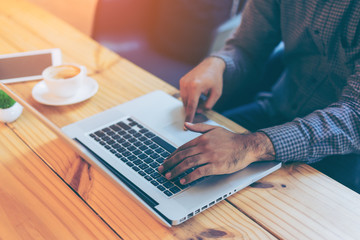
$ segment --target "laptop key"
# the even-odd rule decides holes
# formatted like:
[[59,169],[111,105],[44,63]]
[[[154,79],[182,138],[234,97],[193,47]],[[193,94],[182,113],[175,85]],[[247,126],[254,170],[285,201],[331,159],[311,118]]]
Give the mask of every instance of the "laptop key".
[[137,156],[142,154],[142,151],[138,150],[134,150],[136,151],[133,151],[133,154]]
[[112,137],[115,141],[116,140],[122,138],[120,135],[117,134]]
[[147,175],[146,177],[145,175],[145,179],[149,181],[153,180],[152,179],[151,177]]
[[173,193],[172,193],[168,190],[164,191],[164,193],[169,197],[173,195]]
[[121,129],[121,128],[114,124],[115,125],[110,126],[111,129],[115,131],[120,131]]
[[143,171],[139,171],[139,173],[138,171],[139,175],[144,176],[147,174]]
[[129,149],[127,150],[132,152],[136,150],[136,147],[134,146],[130,146],[127,148]]
[[160,154],[154,153],[150,155],[151,158],[156,159],[161,156],[158,155]]
[[168,190],[170,191],[174,194],[175,194],[181,191],[181,189],[175,186],[170,189]]
[[[129,133],[133,135],[137,133],[137,131],[133,129],[131,129],[127,131],[129,132]],[[133,124],[136,125],[136,124],[137,123]],[[131,126],[130,123],[129,125]]]
[[160,154],[161,156],[165,158],[169,156],[171,154],[168,152],[164,152]]
[[121,147],[122,146],[118,143],[114,143],[113,145],[112,143],[112,147],[115,149],[117,149]]
[[158,153],[160,153],[166,151],[162,148],[158,148],[154,150]]
[[138,138],[142,136],[140,133],[137,133],[133,134],[134,137]]
[[[138,166],[143,170],[144,170],[150,167],[145,163],[143,163],[140,165]],[[145,172],[146,172],[146,171],[145,170]]]
[[131,168],[137,172],[140,171],[140,168],[136,167],[138,166],[134,166]]
[[148,149],[148,147],[144,145],[143,145],[138,148],[143,151],[144,151]]
[[148,146],[152,149],[156,149],[158,146],[159,145],[152,143],[154,144],[152,144]]
[[114,144],[116,142],[114,140],[110,139],[111,140],[107,140],[106,143],[110,145]]
[[162,176],[158,178],[157,177],[157,181],[160,183],[163,183],[169,181],[167,179]]
[[154,186],[158,186],[159,184],[156,180],[152,180],[151,182]]
[[145,169],[144,171],[148,174],[153,174],[151,173],[155,172],[155,170],[149,167],[150,168]]
[[134,163],[134,164],[140,167],[140,166],[142,163],[142,161],[138,159],[132,162]]
[[123,136],[125,139],[129,139],[133,137],[129,134],[127,134]]
[[153,138],[155,135],[155,134],[151,132],[148,132],[144,134],[145,136],[149,138]]
[[117,125],[123,129],[126,130],[128,130],[132,128],[130,127],[125,123],[123,122],[118,122]]
[[145,143],[143,144],[149,145],[153,144],[153,141],[149,140],[147,140],[143,142]]
[[145,133],[149,132],[149,130],[145,128],[142,128],[139,132],[144,134]]
[[123,130],[116,132],[120,135],[124,135],[128,133],[127,132]]
[[145,158],[147,159],[144,159],[144,162],[148,164],[153,163],[153,159],[149,158]]
[[123,155],[123,156],[127,157],[133,154],[130,153],[132,152],[126,151],[122,153]]
[[157,178],[162,176],[157,172],[155,172],[151,174],[151,178],[152,176],[154,179],[158,179]]
[[172,182],[168,181],[169,182],[166,182],[162,185],[165,187],[169,189],[170,188],[174,187],[175,186]]
[[154,160],[160,164],[162,164],[164,162],[164,158],[163,157],[159,157]]
[[99,137],[101,137],[105,136],[105,133],[104,132],[100,130],[100,131],[95,132],[94,134]]
[[153,168],[157,168],[161,165],[160,164],[156,162],[153,162],[148,165],[151,165],[149,166]]
[[164,192],[163,191],[167,189],[161,185],[158,185],[157,187],[160,191]]
[[151,139],[159,145],[166,150],[171,153],[175,151],[177,149],[171,145],[170,144],[166,142],[162,139],[159,137],[157,136]]
[[144,151],[144,153],[149,155],[153,153],[154,153],[154,151],[150,149],[146,149],[148,150]]
[[147,155],[145,154],[141,154],[138,156],[140,159],[144,159],[147,158]]
[[135,165],[131,162],[127,162],[126,164],[130,167],[133,167]]
[[116,134],[114,131],[109,131],[111,132],[107,132],[107,135],[112,137],[113,136]]

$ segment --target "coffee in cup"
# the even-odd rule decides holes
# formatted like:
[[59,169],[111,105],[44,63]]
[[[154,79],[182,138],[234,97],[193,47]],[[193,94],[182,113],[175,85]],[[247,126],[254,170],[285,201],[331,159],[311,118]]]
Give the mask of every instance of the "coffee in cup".
[[49,92],[50,93],[58,97],[67,98],[74,96],[78,92],[82,85],[83,81],[86,76],[86,67],[75,64],[62,64],[64,65],[52,66],[45,69],[42,74],[45,83],[48,88]]

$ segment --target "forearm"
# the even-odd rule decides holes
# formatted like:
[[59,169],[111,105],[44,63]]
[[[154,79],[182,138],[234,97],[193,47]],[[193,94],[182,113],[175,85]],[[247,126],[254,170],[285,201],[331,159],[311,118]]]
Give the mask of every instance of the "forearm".
[[298,118],[291,122],[282,125],[260,130],[266,133],[274,144],[274,148],[276,155],[276,159],[283,162],[292,161],[304,161],[309,163],[317,161],[329,155],[354,153],[360,151],[360,134],[359,130],[360,122],[359,113],[345,105],[337,103],[326,109],[316,111],[309,115],[303,118]]
[[[256,132],[252,133],[248,133],[240,134],[234,139],[237,143],[239,149],[238,153],[240,155],[245,152],[247,156],[237,156],[238,159],[244,159],[245,163],[244,165],[247,166],[253,162],[262,161],[268,161],[275,160],[275,151],[273,145],[271,141],[267,135],[261,132]],[[245,134],[245,139],[244,137]]]

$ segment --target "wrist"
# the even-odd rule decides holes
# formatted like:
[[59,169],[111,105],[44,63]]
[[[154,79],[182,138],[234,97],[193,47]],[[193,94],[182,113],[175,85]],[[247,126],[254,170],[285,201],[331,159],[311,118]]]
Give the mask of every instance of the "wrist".
[[251,133],[239,134],[244,136],[245,134],[245,138],[241,143],[241,151],[245,150],[247,157],[246,155],[245,161],[247,162],[246,165],[248,165],[254,162],[261,161],[270,161],[275,160],[275,151],[273,145],[271,141],[267,136],[267,135],[261,132],[253,132],[255,133]]
[[257,149],[257,153],[256,155],[257,161],[270,161],[275,160],[275,151],[272,143],[269,137],[265,134],[261,132],[255,132],[254,134],[253,132],[255,139],[256,137]]
[[214,56],[209,56],[211,57],[207,57],[204,61],[205,62],[211,66],[213,68],[215,68],[222,73],[225,71],[226,65],[225,61],[222,58]]

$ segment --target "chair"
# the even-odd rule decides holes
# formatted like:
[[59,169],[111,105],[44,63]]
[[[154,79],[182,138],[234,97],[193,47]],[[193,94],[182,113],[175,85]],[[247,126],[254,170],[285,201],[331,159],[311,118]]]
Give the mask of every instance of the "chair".
[[178,88],[180,78],[200,62],[214,47],[224,44],[215,36],[219,36],[224,42],[224,33],[229,34],[231,29],[235,28],[235,21],[226,27],[224,23],[230,19],[230,11],[235,8],[235,12],[239,13],[246,1],[220,0],[109,0],[99,0],[96,11],[92,37],[102,44],[169,83]]

